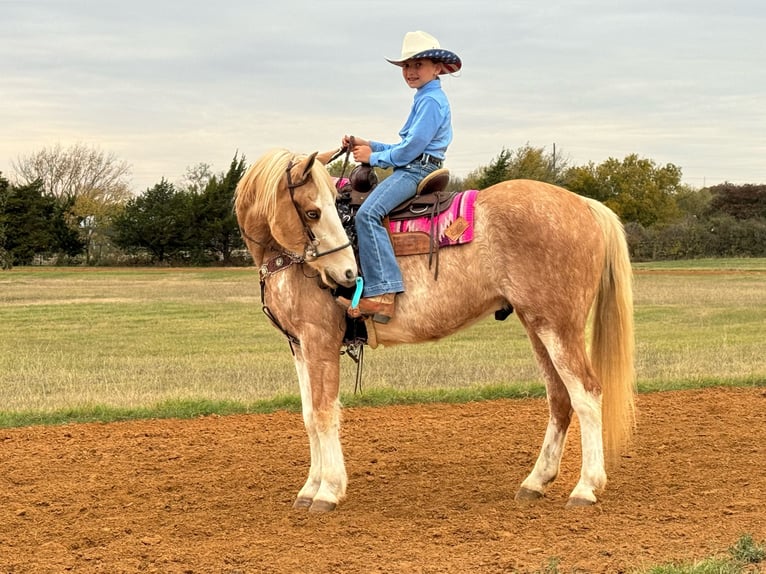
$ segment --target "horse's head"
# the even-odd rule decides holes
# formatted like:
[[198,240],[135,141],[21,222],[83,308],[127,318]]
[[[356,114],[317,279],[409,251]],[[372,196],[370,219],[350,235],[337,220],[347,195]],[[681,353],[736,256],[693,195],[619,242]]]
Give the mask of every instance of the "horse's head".
[[357,266],[351,245],[341,223],[335,204],[336,190],[329,174],[321,161],[317,161],[317,154],[298,157],[285,150],[274,150],[260,159],[248,169],[237,187],[235,206],[240,227],[257,264],[261,263],[264,248],[272,241],[286,251],[302,256],[307,264],[319,272],[324,283],[334,288],[337,284],[352,286],[357,275]]

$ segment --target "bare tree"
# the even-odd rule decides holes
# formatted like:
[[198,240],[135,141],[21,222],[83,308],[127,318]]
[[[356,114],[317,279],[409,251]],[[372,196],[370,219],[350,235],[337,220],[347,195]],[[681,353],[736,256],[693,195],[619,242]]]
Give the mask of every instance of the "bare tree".
[[46,192],[64,201],[74,201],[83,196],[104,204],[122,203],[131,197],[129,185],[130,177],[130,165],[120,160],[112,153],[106,153],[96,148],[79,143],[64,149],[59,143],[51,148],[45,148],[35,153],[11,162],[19,183],[28,184],[40,180]]
[[51,148],[45,148],[27,157],[21,157],[12,164],[18,183],[28,185],[40,180],[44,192],[55,197],[66,210],[65,216],[70,226],[77,230],[85,246],[86,263],[91,263],[98,260],[110,242],[105,232],[112,219],[132,196],[129,185],[130,179],[130,166],[112,153],[106,153],[96,148],[80,144],[65,148],[58,144]]
[[185,174],[178,184],[178,188],[189,192],[193,194],[199,194],[203,193],[210,181],[215,177],[210,164],[202,162],[195,165],[187,167]]

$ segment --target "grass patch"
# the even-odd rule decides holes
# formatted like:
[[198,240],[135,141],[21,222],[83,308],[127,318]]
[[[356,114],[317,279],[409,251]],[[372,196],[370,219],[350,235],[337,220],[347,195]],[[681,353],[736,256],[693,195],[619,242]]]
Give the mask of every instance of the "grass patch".
[[[0,411],[0,428],[21,427],[25,426],[99,422],[104,423],[150,418],[169,418],[188,419],[211,415],[264,414],[280,411],[301,412],[300,396],[292,394],[246,404],[242,402],[226,400],[194,399],[171,399],[146,407],[118,407],[102,405],[88,405],[45,412],[37,410],[16,412]],[[546,394],[542,385],[528,387],[517,385],[508,385],[432,391],[416,390],[398,391],[375,389],[360,394],[352,393],[342,393],[341,400],[345,407],[376,407],[396,404],[461,403],[490,400],[542,397]]]
[[705,258],[701,259],[692,259],[633,263],[634,269],[638,271],[647,270],[713,270],[717,271],[728,270],[751,271],[766,271],[766,258],[728,258],[724,259],[716,258]]
[[[766,560],[766,547],[763,542],[757,543],[750,534],[745,534],[729,549],[727,556],[710,558],[691,564],[677,563],[654,566],[644,569],[634,570],[632,574],[754,574],[760,571],[758,566]],[[544,568],[536,572],[536,574],[559,574],[560,559],[552,556]]]
[[656,566],[642,572],[646,574],[744,574],[757,572],[756,567],[766,560],[766,547],[763,542],[757,543],[750,534],[744,534],[728,551],[728,556],[717,558],[711,558],[692,564],[672,564]]
[[[254,269],[81,269],[41,267],[0,273],[0,310],[3,328],[0,332],[0,425],[9,426],[35,423],[155,417],[190,417],[213,413],[264,412],[277,408],[298,408],[297,378],[286,340],[262,315],[257,275]],[[763,385],[766,378],[766,355],[762,352],[766,281],[766,258],[639,264],[635,283],[638,388],[645,391],[724,385]],[[442,401],[448,402],[542,395],[543,389],[526,333],[513,316],[503,323],[488,319],[441,342],[366,351],[363,377],[365,394],[354,396],[355,364],[342,357],[342,401],[349,406]],[[729,273],[675,273],[679,266],[689,269],[736,269]]]
[[0,427],[4,428],[24,426],[99,422],[104,423],[151,418],[169,418],[188,419],[213,415],[224,416],[228,415],[266,413],[281,410],[300,412],[300,398],[295,396],[285,396],[249,405],[233,401],[216,401],[205,399],[175,399],[167,400],[152,406],[144,407],[127,408],[99,405],[93,405],[47,412],[35,411],[9,412],[0,412]]

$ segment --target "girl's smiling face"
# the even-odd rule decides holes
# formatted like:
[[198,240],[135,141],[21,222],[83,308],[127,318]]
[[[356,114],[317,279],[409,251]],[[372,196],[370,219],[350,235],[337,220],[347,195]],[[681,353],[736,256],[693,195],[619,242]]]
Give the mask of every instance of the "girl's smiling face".
[[411,88],[418,89],[429,82],[438,77],[442,69],[441,64],[425,58],[406,60],[402,65],[402,73],[406,82]]

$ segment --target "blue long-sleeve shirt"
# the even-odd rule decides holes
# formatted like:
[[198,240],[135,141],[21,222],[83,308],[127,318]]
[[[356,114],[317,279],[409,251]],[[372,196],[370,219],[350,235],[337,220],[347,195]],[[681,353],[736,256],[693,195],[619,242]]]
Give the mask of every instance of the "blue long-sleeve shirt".
[[417,89],[410,114],[399,134],[402,140],[396,144],[387,144],[370,140],[371,150],[370,165],[382,168],[400,167],[408,164],[424,153],[439,159],[444,160],[448,145],[452,142],[451,112],[449,102],[441,86],[441,81],[437,78]]

